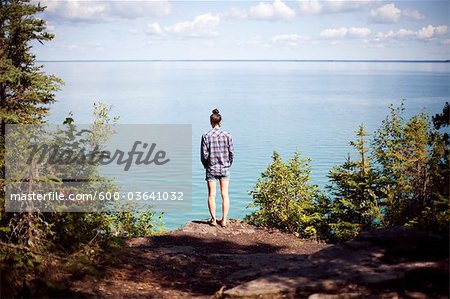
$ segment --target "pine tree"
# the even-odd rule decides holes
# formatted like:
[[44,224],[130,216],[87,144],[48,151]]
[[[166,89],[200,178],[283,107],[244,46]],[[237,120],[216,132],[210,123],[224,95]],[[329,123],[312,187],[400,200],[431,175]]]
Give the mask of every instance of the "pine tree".
[[321,219],[317,205],[320,195],[316,186],[310,183],[310,174],[311,172],[310,159],[306,158],[301,158],[297,151],[294,156],[286,162],[283,162],[279,154],[274,152],[272,162],[264,172],[254,188],[250,193],[253,198],[253,203],[249,206],[259,208],[247,217],[247,221],[256,225],[274,227],[294,234],[303,237],[317,237],[317,229],[320,225]]
[[48,104],[54,103],[55,97],[54,93],[63,81],[54,76],[45,74],[42,70],[43,65],[36,65],[36,58],[32,51],[31,41],[37,41],[41,43],[51,40],[54,36],[45,31],[46,21],[34,16],[45,9],[39,4],[30,4],[30,0],[0,0],[0,7],[0,114],[2,121],[2,129],[5,123],[39,123],[47,113],[49,108]]
[[432,157],[430,160],[430,171],[432,179],[433,187],[431,194],[433,201],[431,207],[428,208],[425,214],[425,219],[429,220],[426,225],[434,229],[448,233],[449,229],[450,215],[450,140],[448,130],[449,125],[450,127],[450,107],[448,101],[444,106],[442,113],[436,114],[432,119],[433,124],[436,131],[432,132],[430,146],[432,149]]
[[[44,73],[41,65],[36,65],[36,58],[32,51],[31,42],[36,41],[41,43],[52,39],[53,35],[45,31],[47,22],[35,16],[45,8],[38,4],[33,4],[28,0],[0,0],[0,132],[0,169],[1,175],[0,190],[0,214],[2,224],[8,222],[3,211],[4,191],[5,137],[6,124],[16,123],[21,124],[37,124],[43,122],[45,116],[48,112],[49,105],[55,101],[55,93],[63,82],[59,78]],[[20,218],[27,221],[32,226],[35,219],[31,214]],[[34,238],[32,230],[30,230],[30,239]]]
[[49,105],[55,101],[54,92],[59,89],[62,82],[59,78],[44,73],[41,65],[35,65],[35,56],[32,52],[31,41],[37,41],[41,43],[51,40],[54,36],[45,31],[46,25],[45,21],[34,16],[45,9],[39,4],[31,4],[29,0],[0,0],[0,127],[0,164],[3,178],[4,170],[4,145],[5,125],[9,123],[32,124],[42,122],[44,116],[48,113]]
[[432,174],[435,170],[433,166],[437,164],[440,158],[432,154],[432,149],[440,146],[435,137],[437,132],[433,129],[427,114],[423,113],[416,115],[405,121],[402,116],[404,109],[403,103],[399,108],[390,107],[390,113],[383,122],[381,127],[376,131],[373,142],[373,154],[379,166],[382,177],[382,184],[384,196],[386,225],[424,225],[428,216],[424,216],[424,212],[432,206],[433,181]]
[[349,143],[357,152],[359,157],[357,161],[353,161],[349,156],[342,165],[333,167],[330,171],[329,176],[331,184],[327,187],[333,197],[333,199],[330,204],[331,209],[329,223],[331,234],[337,242],[354,238],[361,231],[365,231],[370,230],[378,226],[381,220],[380,197],[380,192],[377,187],[378,179],[377,173],[373,168],[367,153],[368,151],[366,138],[368,135],[365,130],[362,123],[356,133],[357,139]]

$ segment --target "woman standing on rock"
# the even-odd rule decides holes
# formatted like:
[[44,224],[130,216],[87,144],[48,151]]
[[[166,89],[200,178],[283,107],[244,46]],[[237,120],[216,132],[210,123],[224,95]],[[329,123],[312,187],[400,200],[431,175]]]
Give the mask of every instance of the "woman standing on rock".
[[222,118],[218,109],[214,109],[210,117],[210,123],[213,129],[202,135],[201,148],[201,161],[206,171],[206,178],[208,190],[208,206],[211,217],[209,223],[214,226],[217,224],[215,213],[216,209],[215,203],[216,193],[216,181],[219,180],[222,200],[222,219],[218,221],[220,225],[224,227],[227,225],[227,217],[229,209],[229,196],[228,192],[230,175],[230,168],[233,162],[234,148],[232,138],[230,133],[221,129],[221,122]]

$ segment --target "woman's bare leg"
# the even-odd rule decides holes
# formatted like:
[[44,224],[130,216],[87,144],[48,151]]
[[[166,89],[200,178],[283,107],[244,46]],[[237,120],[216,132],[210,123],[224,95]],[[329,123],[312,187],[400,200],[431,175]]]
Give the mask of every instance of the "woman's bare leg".
[[229,181],[227,180],[220,180],[220,185],[222,201],[222,219],[221,221],[223,225],[226,225],[227,221],[228,211],[229,213],[229,205],[230,207],[228,188],[229,190]]
[[210,214],[212,218],[212,219],[216,219],[216,207],[215,203],[216,193],[216,181],[214,180],[212,181],[207,181],[208,193],[208,206]]

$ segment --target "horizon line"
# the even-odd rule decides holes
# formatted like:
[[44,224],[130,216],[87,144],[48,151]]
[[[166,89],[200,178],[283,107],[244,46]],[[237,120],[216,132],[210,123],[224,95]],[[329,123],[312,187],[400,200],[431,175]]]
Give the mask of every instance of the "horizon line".
[[450,60],[412,60],[404,59],[400,60],[378,59],[358,59],[354,60],[348,59],[67,59],[57,60],[36,60],[36,62],[104,62],[381,62],[408,63],[449,63]]

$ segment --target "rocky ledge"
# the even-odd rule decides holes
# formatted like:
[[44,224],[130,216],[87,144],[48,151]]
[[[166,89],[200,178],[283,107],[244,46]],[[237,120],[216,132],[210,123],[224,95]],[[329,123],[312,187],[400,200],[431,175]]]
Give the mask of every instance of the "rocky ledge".
[[153,238],[134,238],[127,241],[127,247],[105,257],[97,266],[103,275],[94,277],[88,275],[72,283],[71,288],[77,294],[92,297],[149,298],[204,298],[221,297],[244,298],[398,298],[448,298],[449,284],[449,246],[447,238],[409,227],[394,227],[361,234],[356,240],[335,245],[331,245],[299,239],[294,236],[274,230],[255,227],[237,220],[231,220],[226,228],[210,226],[206,221],[191,221],[182,228]]

